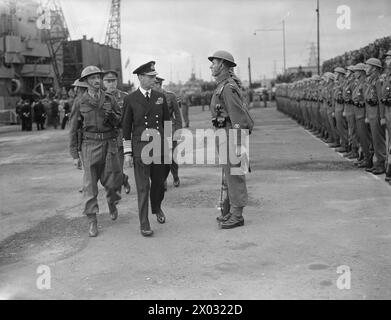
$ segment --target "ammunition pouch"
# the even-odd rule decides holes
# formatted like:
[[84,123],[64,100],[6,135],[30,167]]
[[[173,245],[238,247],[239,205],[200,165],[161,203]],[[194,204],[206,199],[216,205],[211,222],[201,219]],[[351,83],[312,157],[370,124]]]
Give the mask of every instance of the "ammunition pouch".
[[378,105],[378,101],[377,100],[367,99],[366,102],[367,104],[373,107]]
[[227,124],[228,121],[227,117],[224,117],[219,116],[212,118],[212,123],[214,127],[219,128],[225,128]]
[[382,101],[381,102],[385,105],[389,107],[391,106],[391,98],[384,98],[380,100]]
[[354,106],[355,106],[359,108],[364,108],[365,106],[365,102],[361,102],[355,101],[353,102]]

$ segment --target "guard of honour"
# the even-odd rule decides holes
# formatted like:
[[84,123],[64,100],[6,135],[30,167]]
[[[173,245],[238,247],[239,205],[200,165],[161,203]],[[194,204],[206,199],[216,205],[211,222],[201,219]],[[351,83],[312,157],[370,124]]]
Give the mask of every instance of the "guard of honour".
[[[153,235],[148,216],[150,201],[152,214],[156,216],[157,221],[162,224],[166,222],[166,216],[162,209],[162,202],[167,189],[166,180],[171,170],[175,187],[179,187],[178,166],[173,158],[172,164],[166,164],[167,150],[171,153],[176,141],[164,138],[164,127],[168,122],[174,131],[182,128],[181,114],[175,95],[162,89],[161,85],[164,79],[157,77],[154,60],[137,67],[133,73],[137,75],[140,84],[137,90],[128,94],[117,89],[117,73],[111,70],[101,71],[97,66],[87,66],[82,72],[80,78],[75,81],[77,96],[73,105],[70,120],[70,153],[77,168],[83,170],[83,192],[85,199],[83,214],[87,216],[89,224],[89,236],[94,237],[98,235],[97,215],[99,211],[98,200],[98,180],[105,189],[110,216],[113,221],[118,217],[117,205],[121,198],[121,189],[123,185],[126,193],[130,192],[128,177],[124,172],[124,167],[133,167],[137,193],[140,231],[143,236]],[[244,153],[241,143],[240,134],[252,129],[253,124],[243,100],[240,82],[233,72],[235,65],[233,56],[225,51],[218,51],[210,57],[212,76],[216,79],[217,87],[212,97],[210,108],[212,115],[212,124],[216,129],[233,130],[238,137],[237,141],[218,145],[219,151],[225,147],[226,154],[233,150],[238,158]],[[231,169],[241,166],[241,163],[232,163],[229,159],[223,166],[223,176],[222,187],[227,191],[224,202],[228,204],[217,219],[222,229],[235,228],[244,224],[243,209],[247,204],[247,192],[245,174],[232,174]],[[144,161],[143,150],[156,137],[155,132],[159,137],[161,149],[158,156],[154,155],[152,162]]]
[[280,84],[276,90],[277,109],[289,115],[318,137],[327,143],[338,152],[348,159],[355,159],[354,165],[376,175],[385,174],[385,179],[391,186],[391,146],[390,142],[391,132],[391,50],[386,53],[384,65],[378,58],[370,58],[364,63],[343,67],[334,68],[334,73],[327,72],[321,77],[317,75],[289,84]]

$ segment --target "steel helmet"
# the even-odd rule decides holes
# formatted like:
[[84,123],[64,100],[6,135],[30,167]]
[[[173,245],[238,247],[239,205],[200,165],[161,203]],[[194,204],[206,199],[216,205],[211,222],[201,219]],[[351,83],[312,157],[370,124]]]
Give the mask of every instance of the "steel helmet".
[[313,75],[312,78],[313,80],[317,81],[321,80],[321,77],[318,75]]
[[72,86],[77,87],[87,88],[89,87],[88,84],[84,82],[79,80],[80,79],[76,79],[72,85]]
[[222,59],[229,62],[231,68],[232,67],[236,67],[236,63],[234,61],[233,55],[228,52],[223,50],[218,50],[220,51],[216,51],[213,55],[208,57],[208,58],[211,62],[214,58]]
[[330,72],[326,72],[324,75],[325,78],[329,79],[331,79],[329,78],[334,79],[334,74]]
[[388,50],[386,54],[384,55],[387,56],[391,56],[391,50]]
[[354,72],[354,65],[349,65],[346,69],[351,71]]
[[362,71],[366,72],[366,65],[363,63],[357,63],[354,67],[354,71]]
[[346,70],[344,68],[340,67],[336,67],[334,70],[334,72],[341,73],[339,74],[344,74],[345,75],[346,74]]
[[369,65],[376,66],[374,67],[382,68],[382,64],[380,60],[376,58],[369,58],[365,63]]
[[94,66],[86,66],[82,71],[81,75],[80,80],[84,80],[87,77],[91,75],[98,74],[102,75],[102,72],[98,67]]

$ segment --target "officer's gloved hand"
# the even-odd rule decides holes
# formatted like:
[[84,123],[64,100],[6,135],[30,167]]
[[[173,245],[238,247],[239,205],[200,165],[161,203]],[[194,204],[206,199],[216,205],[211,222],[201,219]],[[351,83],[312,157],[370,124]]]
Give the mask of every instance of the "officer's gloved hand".
[[74,165],[77,169],[82,170],[82,164],[80,158],[76,158],[78,159],[74,159],[73,162]]
[[133,158],[131,154],[129,153],[128,153],[124,155],[124,163],[126,167],[133,167]]
[[346,116],[345,110],[342,114],[343,117],[347,117]]
[[386,124],[386,119],[384,118],[383,117],[380,121],[381,126],[385,126]]
[[367,118],[365,118],[365,123],[368,124],[369,124],[369,119]]
[[336,113],[332,112],[332,117],[335,118],[335,114]]

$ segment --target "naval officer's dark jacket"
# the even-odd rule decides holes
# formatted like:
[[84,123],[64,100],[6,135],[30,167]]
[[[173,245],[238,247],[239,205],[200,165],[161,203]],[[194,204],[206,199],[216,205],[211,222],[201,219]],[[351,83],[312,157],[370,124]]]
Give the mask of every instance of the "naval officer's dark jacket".
[[163,148],[164,128],[164,121],[170,121],[170,116],[166,99],[163,93],[151,90],[151,95],[148,101],[139,89],[125,97],[123,111],[124,109],[122,123],[124,142],[124,151],[125,153],[129,152],[129,144],[131,140],[131,146],[133,157],[140,158],[143,147],[149,142],[147,141],[141,141],[141,137],[144,130],[156,129],[160,134],[162,146]]

